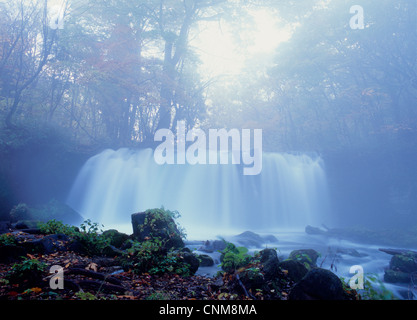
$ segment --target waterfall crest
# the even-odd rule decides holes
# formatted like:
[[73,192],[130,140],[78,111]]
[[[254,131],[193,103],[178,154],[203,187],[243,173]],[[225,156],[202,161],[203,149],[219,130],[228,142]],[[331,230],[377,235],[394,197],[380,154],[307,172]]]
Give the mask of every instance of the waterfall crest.
[[88,160],[79,173],[70,192],[67,203],[86,219],[101,223],[106,227],[119,224],[128,224],[132,213],[143,211],[147,209],[163,207],[170,210],[177,210],[181,214],[180,223],[187,230],[218,230],[237,229],[254,230],[302,229],[309,224],[318,225],[329,222],[329,199],[324,164],[320,157],[314,156],[272,153],[263,153],[263,171],[258,176],[244,176],[239,165],[159,165],[155,163],[152,149],[137,150],[119,149],[118,151],[106,150]]

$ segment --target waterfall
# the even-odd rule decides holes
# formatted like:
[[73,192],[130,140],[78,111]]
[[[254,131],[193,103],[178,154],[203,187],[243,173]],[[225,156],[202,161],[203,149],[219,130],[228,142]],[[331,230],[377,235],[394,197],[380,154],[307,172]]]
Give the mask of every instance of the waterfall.
[[106,150],[88,160],[79,173],[72,187],[67,203],[86,219],[101,223],[106,227],[122,224],[129,224],[131,214],[153,208],[164,208],[178,211],[181,215],[179,222],[187,231],[208,230],[255,230],[302,229],[309,224],[318,225],[329,222],[329,199],[323,160],[317,156],[271,153],[263,153],[263,168],[261,174],[254,176],[243,176],[240,165],[159,165],[155,163],[152,149],[137,150],[121,149],[116,151]]

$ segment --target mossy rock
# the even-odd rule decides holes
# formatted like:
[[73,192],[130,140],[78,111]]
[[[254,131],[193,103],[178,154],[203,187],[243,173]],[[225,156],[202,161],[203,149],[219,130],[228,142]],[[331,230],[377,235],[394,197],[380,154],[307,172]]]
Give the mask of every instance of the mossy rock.
[[122,233],[117,230],[113,229],[110,229],[103,232],[103,237],[109,239],[109,244],[117,248],[120,248],[126,241],[130,239],[130,236],[124,233]]
[[409,273],[407,273],[400,271],[396,271],[389,269],[385,271],[384,276],[384,281],[388,283],[410,283],[411,279],[411,277]]
[[309,270],[314,267],[316,267],[316,263],[318,258],[320,255],[316,250],[312,249],[298,249],[300,250],[295,250],[291,252],[288,259],[297,261],[301,263]]
[[390,269],[407,273],[410,273],[417,272],[417,254],[410,252],[395,255],[391,258],[390,265]]
[[171,211],[160,209],[151,209],[144,212],[136,213],[131,215],[131,218],[133,230],[133,236],[139,241],[144,241],[148,239],[153,239],[158,238],[165,243],[165,247],[168,249],[175,248],[173,249],[183,248],[185,245],[183,241],[183,236],[174,220],[175,216]]
[[209,267],[214,265],[214,260],[209,255],[201,254],[203,255],[198,255],[198,259],[200,260],[200,266],[203,267]]

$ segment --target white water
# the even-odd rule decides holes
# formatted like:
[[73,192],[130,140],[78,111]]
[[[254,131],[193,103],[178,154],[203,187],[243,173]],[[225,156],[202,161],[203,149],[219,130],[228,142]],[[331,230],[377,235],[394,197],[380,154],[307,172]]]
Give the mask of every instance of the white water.
[[[373,246],[305,234],[304,229],[307,224],[318,226],[323,223],[333,225],[330,208],[325,171],[321,158],[302,155],[267,153],[263,154],[263,170],[259,176],[243,176],[241,167],[234,165],[169,165],[159,166],[154,162],[152,149],[136,150],[121,149],[117,151],[106,150],[88,160],[81,170],[73,186],[67,202],[86,219],[104,224],[105,229],[114,228],[130,234],[132,230],[130,221],[132,213],[163,206],[170,210],[178,210],[182,216],[179,222],[186,230],[189,240],[202,240],[213,239],[217,236],[227,237],[249,230],[264,234],[274,234],[278,239],[278,243],[270,245],[276,247],[280,258],[286,258],[293,249],[313,248],[322,254],[316,264],[329,270],[333,263],[337,268],[331,270],[346,279],[350,279],[349,268],[354,265],[362,265],[365,274],[376,274],[382,281],[384,269],[388,267],[391,256],[378,250],[379,246]],[[334,255],[328,254],[329,249],[352,248],[367,255],[363,257],[354,257],[347,254],[339,254],[334,261]],[[400,292],[409,291],[406,286],[385,284],[399,298],[405,298]],[[208,269],[201,268],[200,273],[204,274]]]
[[189,235],[213,234],[213,230],[219,233],[227,233],[231,230],[249,229],[254,231],[273,228],[282,229],[302,229],[309,224],[317,225],[330,222],[329,201],[325,172],[321,158],[302,155],[267,153],[263,154],[263,170],[259,176],[243,176],[241,167],[237,165],[157,165],[154,160],[152,149],[140,150],[121,149],[117,151],[106,150],[88,160],[80,172],[74,184],[67,203],[84,217],[103,224],[107,228],[113,226],[129,225],[131,214],[153,208],[163,207],[170,210],[177,210],[181,215],[179,222]]

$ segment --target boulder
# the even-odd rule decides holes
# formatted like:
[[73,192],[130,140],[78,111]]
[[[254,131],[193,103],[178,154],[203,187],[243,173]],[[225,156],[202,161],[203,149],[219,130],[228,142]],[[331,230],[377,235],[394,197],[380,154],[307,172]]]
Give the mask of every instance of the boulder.
[[307,273],[291,290],[288,297],[289,300],[347,300],[348,297],[343,288],[343,285],[341,281],[335,274],[328,270],[320,268],[314,268]]
[[111,229],[104,231],[103,234],[102,234],[104,238],[109,239],[111,245],[117,248],[121,248],[124,243],[129,239],[130,239],[130,236],[124,233],[122,233],[114,229]]
[[51,235],[48,235],[42,238],[31,241],[21,242],[21,246],[25,248],[28,252],[32,253],[49,254],[59,252],[67,251],[69,247],[70,239],[69,237],[63,234],[55,234]]
[[171,216],[163,209],[153,209],[148,211],[132,214],[131,217],[133,232],[133,236],[139,241],[143,241],[148,239],[157,238],[164,242],[167,249],[175,248],[175,249],[184,247],[184,243],[180,232],[172,216]]
[[298,249],[300,250],[295,250],[291,252],[288,259],[297,261],[305,265],[307,269],[312,269],[310,268],[316,267],[316,263],[318,258],[320,255],[318,252],[313,249]]
[[183,261],[187,264],[189,265],[190,274],[193,275],[196,273],[200,265],[200,262],[196,255],[187,251],[183,252],[182,253]]
[[279,261],[276,250],[268,248],[264,249],[259,252],[260,262],[262,263],[263,267],[263,272],[266,280],[273,280],[278,277],[281,271],[281,270],[279,266]]
[[203,267],[209,267],[214,265],[214,261],[209,255],[201,254],[203,255],[198,255],[198,259],[200,260],[200,266]]
[[396,271],[389,269],[385,271],[384,276],[384,281],[388,283],[402,283],[406,284],[410,283],[411,279],[411,274],[400,271]]
[[223,240],[209,240],[205,241],[203,246],[199,247],[198,250],[203,252],[210,253],[221,251],[225,249],[226,247],[226,242]]
[[389,268],[385,272],[384,276],[384,280],[389,283],[410,283],[413,274],[417,273],[417,253],[409,251],[406,251],[401,253],[393,255],[390,261]]
[[417,254],[415,253],[409,252],[405,252],[407,253],[399,254],[392,256],[389,267],[393,270],[395,271],[399,271],[407,273],[410,273],[417,272]]
[[292,281],[297,282],[299,281],[307,274],[308,270],[305,265],[300,262],[295,260],[291,260],[287,259],[279,263],[279,268],[280,266],[281,270],[286,270],[288,276]]
[[262,236],[251,231],[246,231],[238,235],[234,236],[233,241],[238,243],[243,246],[250,248],[250,247],[254,248],[258,248],[263,247],[265,243],[274,243],[279,241],[272,235],[264,236]]

